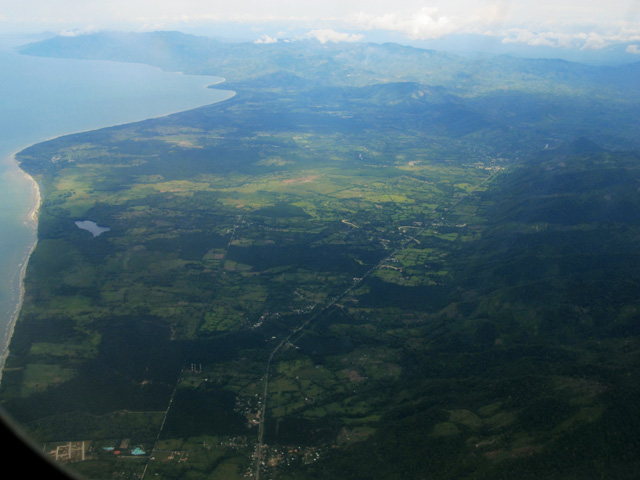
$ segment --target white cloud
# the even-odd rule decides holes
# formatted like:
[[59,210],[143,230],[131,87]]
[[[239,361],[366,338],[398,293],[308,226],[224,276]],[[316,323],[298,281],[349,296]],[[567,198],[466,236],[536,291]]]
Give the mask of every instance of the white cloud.
[[561,48],[579,48],[585,50],[598,50],[616,44],[640,41],[640,28],[602,27],[596,30],[593,26],[577,26],[558,25],[549,27],[553,30],[536,31],[532,29],[514,28],[493,34],[503,37],[502,43],[521,43],[534,46],[547,46]]
[[[580,32],[576,33],[572,33],[548,31],[537,32],[524,29],[511,29],[498,35],[504,36],[502,42],[506,44],[509,43],[522,43],[534,46],[545,46],[567,48],[578,47],[585,44],[589,35]],[[595,44],[597,41],[596,37],[592,37],[589,41]]]
[[78,25],[93,25],[98,29],[115,29],[139,31],[159,29],[189,30],[213,37],[221,24],[265,27],[258,34],[269,33],[257,42],[284,41],[285,35],[275,34],[279,30],[288,30],[288,38],[299,38],[301,32],[312,31],[310,36],[324,42],[353,41],[363,38],[360,33],[371,31],[385,32],[393,39],[403,36],[415,40],[432,39],[458,33],[473,33],[497,36],[507,42],[568,48],[599,49],[615,43],[640,43],[640,9],[638,0],[608,0],[604,2],[577,0],[538,0],[534,2],[522,0],[395,0],[391,2],[380,0],[325,0],[321,2],[301,2],[297,0],[236,0],[232,2],[213,2],[209,0],[113,0],[107,2],[88,2],[84,0],[31,0],[24,2],[0,0],[0,19],[14,30],[23,27],[34,30],[63,30],[64,35],[87,33],[86,29],[78,29]]
[[424,39],[437,38],[460,30],[462,22],[458,19],[438,14],[438,9],[434,7],[425,7],[419,10],[409,13],[391,13],[380,15],[373,15],[362,12],[347,17],[346,22],[356,28],[367,30],[382,30],[402,33],[414,39]]
[[634,44],[633,45],[629,45],[626,49],[627,54],[628,53],[640,55],[640,48],[638,45]]
[[264,35],[254,42],[254,43],[259,44],[267,44],[276,43],[278,42],[278,38],[273,38],[266,34],[264,34]]
[[341,42],[354,42],[362,40],[365,36],[361,34],[353,34],[340,32],[330,29],[319,29],[317,30],[312,30],[304,36],[307,38],[314,38],[324,44],[328,42],[336,43]]
[[94,33],[100,30],[95,27],[90,25],[80,29],[64,30],[59,32],[59,35],[65,37],[72,37]]
[[596,32],[589,32],[586,36],[584,43],[581,47],[583,49],[592,50],[596,50],[601,49],[610,45],[617,40],[611,39],[604,35]]

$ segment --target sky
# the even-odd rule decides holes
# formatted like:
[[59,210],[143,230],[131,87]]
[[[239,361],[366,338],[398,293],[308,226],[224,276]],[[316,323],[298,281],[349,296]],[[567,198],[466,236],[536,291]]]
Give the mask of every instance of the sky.
[[293,38],[316,38],[323,42],[360,41],[395,41],[408,44],[442,39],[461,34],[480,35],[505,45],[516,44],[562,49],[597,50],[624,43],[628,53],[640,55],[640,0],[435,0],[429,1],[407,0],[325,0],[321,1],[285,0],[0,0],[0,33],[35,33],[47,31],[68,36],[105,30],[144,31],[161,30],[175,30],[209,36],[266,43]]

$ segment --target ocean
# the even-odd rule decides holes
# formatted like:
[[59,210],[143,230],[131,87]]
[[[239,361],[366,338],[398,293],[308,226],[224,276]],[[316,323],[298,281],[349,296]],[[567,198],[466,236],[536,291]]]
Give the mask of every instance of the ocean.
[[36,241],[37,227],[34,213],[39,197],[34,181],[21,171],[12,156],[28,146],[57,136],[152,118],[211,104],[232,97],[233,91],[205,88],[210,85],[220,83],[223,79],[215,77],[185,75],[165,72],[151,66],[113,62],[30,57],[16,53],[14,47],[19,44],[29,42],[28,38],[0,37],[0,298],[0,370],[3,365],[15,320],[20,307],[23,272],[30,253]]

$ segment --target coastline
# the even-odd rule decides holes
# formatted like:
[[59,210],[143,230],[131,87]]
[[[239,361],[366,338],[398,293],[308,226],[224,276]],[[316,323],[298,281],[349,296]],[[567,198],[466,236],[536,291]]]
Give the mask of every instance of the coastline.
[[34,178],[22,169],[16,159],[17,154],[32,146],[66,136],[88,132],[161,118],[191,110],[205,107],[228,100],[236,95],[235,91],[222,89],[210,88],[224,83],[226,79],[219,77],[215,77],[218,81],[212,84],[206,84],[201,88],[226,92],[225,96],[212,102],[207,102],[202,105],[155,115],[131,121],[117,122],[111,124],[70,131],[65,133],[53,135],[48,138],[41,139],[15,151],[6,158],[31,184],[32,208],[25,219],[24,223],[29,225],[34,230],[34,240],[31,244],[26,246],[25,253],[21,262],[13,277],[13,284],[18,286],[18,295],[14,309],[9,315],[6,331],[0,345],[0,384],[2,380],[5,364],[10,352],[10,344],[23,304],[25,293],[24,281],[30,258],[37,246],[38,216],[42,200],[39,183]]
[[38,215],[41,203],[41,195],[39,185],[35,179],[21,168],[16,160],[17,152],[10,155],[10,159],[26,179],[31,182],[31,196],[33,200],[33,207],[29,213],[25,222],[30,222],[35,234],[35,239],[29,248],[27,253],[19,265],[19,270],[15,273],[18,277],[17,282],[19,286],[19,291],[18,300],[12,313],[9,319],[7,334],[5,339],[3,339],[2,354],[0,357],[0,383],[2,379],[5,363],[8,356],[10,343],[19,315],[21,311],[25,292],[24,280],[29,260],[37,245]]
[[[64,137],[116,127],[143,122],[150,120],[158,119],[201,108],[203,108],[226,101],[237,95],[236,91],[223,89],[215,89],[211,88],[211,90],[222,92],[229,92],[228,96],[220,99],[213,102],[204,104],[200,106],[193,107],[182,110],[172,111],[167,113],[163,113],[129,121],[120,122],[99,126],[92,126],[85,129],[79,129],[64,133],[56,134],[51,136],[34,142],[18,150],[9,156],[10,159],[22,173],[37,184],[33,178],[21,169],[15,158],[17,154],[33,146],[44,143]],[[203,89],[210,89],[211,86],[204,86]],[[219,85],[224,79],[217,84],[210,85]],[[38,188],[38,198],[39,196],[39,186]]]

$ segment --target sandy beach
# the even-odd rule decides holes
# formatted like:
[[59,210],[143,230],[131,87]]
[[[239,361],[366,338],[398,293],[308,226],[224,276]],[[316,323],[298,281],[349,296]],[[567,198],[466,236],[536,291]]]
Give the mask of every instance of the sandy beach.
[[[25,292],[24,281],[26,271],[30,257],[37,245],[37,236],[38,214],[41,202],[40,188],[35,179],[18,167],[18,171],[31,183],[31,199],[33,207],[23,222],[32,228],[35,234],[33,244],[29,247],[28,252],[19,265],[19,268],[16,274],[19,278],[13,282],[19,284],[19,294],[18,301],[13,311],[10,316],[5,336],[2,340],[0,360],[0,379],[1,381],[4,364],[9,352],[8,347],[21,309]],[[14,153],[10,159],[17,165]]]

